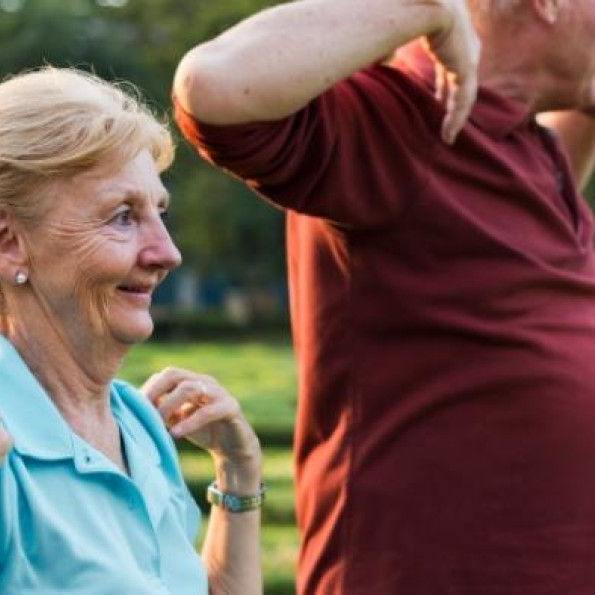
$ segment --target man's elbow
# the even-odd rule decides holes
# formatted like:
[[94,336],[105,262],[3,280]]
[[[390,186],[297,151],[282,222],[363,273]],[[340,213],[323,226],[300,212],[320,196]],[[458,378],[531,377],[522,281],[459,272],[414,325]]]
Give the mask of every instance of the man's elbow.
[[181,107],[199,121],[208,124],[230,124],[238,120],[239,116],[233,106],[233,102],[229,100],[230,92],[228,85],[231,69],[226,66],[224,61],[208,43],[196,47],[185,54],[177,67],[174,79],[173,88],[174,94]]
[[209,122],[211,109],[209,96],[213,94],[212,85],[209,86],[207,69],[203,67],[202,48],[199,46],[191,50],[184,55],[177,68],[175,74],[173,86],[173,91],[175,96],[181,107],[195,118],[205,122]]

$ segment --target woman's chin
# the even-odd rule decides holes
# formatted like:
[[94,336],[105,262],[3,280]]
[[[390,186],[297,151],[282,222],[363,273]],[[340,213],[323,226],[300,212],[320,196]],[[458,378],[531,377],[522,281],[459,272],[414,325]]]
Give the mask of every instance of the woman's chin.
[[119,342],[129,345],[133,345],[137,343],[143,342],[149,339],[153,333],[154,327],[153,321],[150,319],[142,324],[130,324],[114,330],[113,335]]

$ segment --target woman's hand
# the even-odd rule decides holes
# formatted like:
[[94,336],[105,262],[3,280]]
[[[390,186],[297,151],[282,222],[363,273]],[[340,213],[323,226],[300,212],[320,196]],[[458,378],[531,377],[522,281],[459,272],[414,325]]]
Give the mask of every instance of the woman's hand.
[[258,439],[251,427],[244,417],[236,400],[210,376],[202,375],[183,369],[169,367],[164,370],[151,376],[141,389],[157,408],[173,436],[186,438],[198,446],[210,452],[219,468],[232,468],[245,471],[260,481],[261,451]]
[[12,440],[10,436],[4,427],[0,417],[0,465],[1,465],[12,447]]

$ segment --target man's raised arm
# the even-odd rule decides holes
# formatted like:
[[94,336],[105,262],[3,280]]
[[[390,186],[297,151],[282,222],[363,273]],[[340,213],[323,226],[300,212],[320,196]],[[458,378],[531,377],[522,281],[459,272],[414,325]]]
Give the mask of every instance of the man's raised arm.
[[397,48],[416,38],[425,37],[439,65],[438,93],[447,106],[442,135],[445,141],[452,142],[466,121],[475,99],[480,46],[468,13],[465,0],[299,0],[263,11],[243,21],[216,38],[189,51],[179,64],[174,83],[174,91],[181,106],[203,123],[229,124],[280,119],[293,113],[340,80],[390,54]]

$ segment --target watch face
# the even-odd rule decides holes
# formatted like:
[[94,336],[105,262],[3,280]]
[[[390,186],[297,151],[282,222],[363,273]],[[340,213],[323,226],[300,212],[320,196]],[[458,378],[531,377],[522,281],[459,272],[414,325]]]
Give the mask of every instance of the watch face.
[[228,504],[230,509],[234,512],[238,512],[241,508],[241,504],[238,498],[230,498]]

